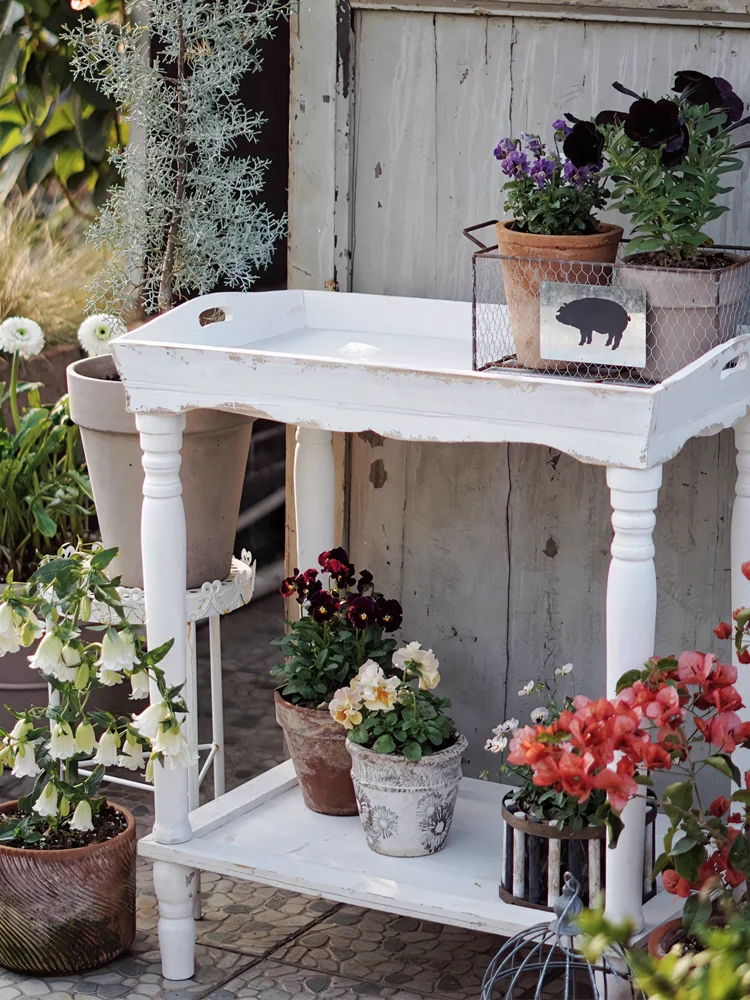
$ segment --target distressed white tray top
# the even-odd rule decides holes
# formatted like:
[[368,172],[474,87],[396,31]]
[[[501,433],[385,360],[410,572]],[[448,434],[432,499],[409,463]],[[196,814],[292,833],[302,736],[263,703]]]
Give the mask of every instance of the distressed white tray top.
[[[217,294],[189,302],[115,341],[114,353],[133,411],[177,412],[196,407],[234,409],[283,422],[342,432],[374,431],[388,437],[417,440],[537,443],[553,447],[585,462],[640,469],[659,465],[677,453],[690,437],[719,432],[745,415],[750,397],[749,335],[743,335],[714,350],[662,384],[650,387],[602,384],[549,375],[512,372],[472,372],[471,303],[356,294],[292,290],[250,294]],[[202,326],[198,317],[209,309],[223,309],[227,320]]]
[[[503,903],[498,892],[503,866],[501,800],[508,787],[475,779],[463,779],[452,827],[445,848],[435,855],[413,859],[390,858],[374,853],[367,847],[358,817],[326,817],[306,810],[292,764],[289,760],[190,814],[194,838],[182,845],[157,844],[151,835],[139,842],[140,855],[340,901],[508,936],[548,918],[540,910]],[[682,902],[661,892],[643,907],[647,929],[680,912]]]

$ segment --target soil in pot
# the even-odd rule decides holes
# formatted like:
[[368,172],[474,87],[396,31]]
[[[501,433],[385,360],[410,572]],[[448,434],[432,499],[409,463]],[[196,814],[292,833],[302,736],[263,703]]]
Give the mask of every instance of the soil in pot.
[[[72,418],[80,427],[104,547],[117,547],[121,553],[111,566],[112,575],[121,575],[123,586],[142,587],[140,524],[143,479],[142,458],[134,414],[126,411],[126,397],[111,355],[83,359],[67,368]],[[190,410],[183,438],[181,474],[187,530],[187,587],[192,588],[229,576],[242,489],[254,417],[212,410]]]
[[[116,833],[105,840],[72,847],[62,845],[43,850],[0,845],[0,966],[28,974],[66,974],[84,972],[113,960],[130,946],[135,936],[136,827],[134,817],[121,806],[111,802],[104,813],[101,834]],[[15,813],[16,801],[0,805],[0,813]]]
[[346,748],[346,730],[332,718],[328,711],[293,704],[285,700],[277,689],[274,693],[277,720],[283,730],[306,806],[311,810],[325,815],[340,816],[357,816],[357,805],[351,775],[351,759]]
[[605,285],[611,282],[611,268],[585,265],[614,264],[623,232],[622,227],[601,223],[591,235],[569,236],[552,236],[524,233],[516,230],[512,221],[497,222],[496,228],[501,267],[511,329],[518,363],[523,367],[541,370],[564,370],[567,363],[543,360],[540,353],[540,295],[542,281],[595,285]]
[[620,285],[625,288],[642,289],[647,297],[647,364],[639,373],[643,378],[653,381],[661,381],[673,375],[715,347],[737,335],[740,324],[747,321],[750,310],[750,258],[726,252],[702,252],[689,267],[676,268],[667,266],[669,259],[662,250],[625,256],[625,266],[619,270]]
[[410,761],[397,754],[381,754],[355,743],[347,742],[347,747],[352,759],[352,774],[360,816],[368,845],[374,852],[393,857],[419,857],[434,854],[444,847],[452,822],[462,774],[461,761],[469,742],[458,734],[452,745],[417,761]]
[[[660,958],[668,954],[675,945],[679,944],[685,952],[697,953],[704,950],[705,946],[696,935],[684,930],[682,917],[677,917],[658,925],[649,936],[647,945],[649,954],[654,958]],[[709,925],[715,927],[726,926],[726,917],[720,913],[714,913],[709,920]]]

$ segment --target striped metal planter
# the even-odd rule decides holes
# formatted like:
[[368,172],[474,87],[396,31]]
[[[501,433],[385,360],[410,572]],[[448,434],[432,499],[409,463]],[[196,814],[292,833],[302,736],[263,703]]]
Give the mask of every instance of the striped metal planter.
[[[606,882],[606,826],[588,826],[575,833],[544,821],[529,819],[506,795],[502,809],[505,825],[503,882],[498,892],[504,901],[551,912],[564,884],[564,873],[569,870],[582,886],[582,898],[585,905],[594,905]],[[657,884],[650,878],[654,860],[656,805],[650,805],[647,811],[644,845],[643,878],[643,902],[655,896]]]
[[[40,974],[76,973],[92,969],[114,959],[129,947],[135,935],[136,826],[133,816],[123,806],[109,803],[127,818],[127,830],[109,841],[80,848],[47,851],[0,846],[0,965],[17,972]],[[17,802],[0,804],[0,813],[11,811]]]

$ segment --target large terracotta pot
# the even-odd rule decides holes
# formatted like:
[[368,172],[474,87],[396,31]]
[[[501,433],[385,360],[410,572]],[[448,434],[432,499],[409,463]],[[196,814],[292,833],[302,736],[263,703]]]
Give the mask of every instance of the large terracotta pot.
[[622,267],[619,276],[621,287],[645,290],[647,301],[647,365],[639,372],[649,380],[662,381],[693,362],[712,349],[737,335],[739,325],[748,321],[748,298],[750,294],[750,258],[726,253],[737,263],[715,270],[638,266]]
[[417,761],[411,761],[399,755],[378,753],[355,743],[346,742],[352,758],[352,773],[359,811],[368,846],[375,852],[392,857],[419,857],[433,854],[443,848],[451,826],[462,773],[462,756],[468,745],[466,738],[460,735],[452,746]]
[[648,951],[650,956],[658,959],[669,953],[672,947],[684,936],[683,923],[682,917],[677,917],[658,925],[650,934],[648,940]]
[[325,815],[340,816],[357,816],[357,806],[351,776],[351,760],[346,748],[346,730],[332,719],[329,711],[306,708],[287,702],[277,689],[274,694],[277,721],[283,729],[302,792],[305,805],[311,810]]
[[[125,390],[118,378],[111,355],[77,361],[67,368],[72,420],[80,427],[104,547],[117,547],[121,553],[112,565],[112,575],[120,575],[124,586],[142,587],[140,524],[143,478],[140,446],[134,415],[127,412]],[[242,489],[254,417],[211,410],[190,410],[183,439],[181,475],[187,527],[187,587],[192,588],[229,575]]]
[[594,234],[586,236],[552,236],[524,233],[514,230],[514,221],[497,222],[496,229],[501,266],[510,322],[518,363],[525,368],[548,370],[565,369],[567,363],[542,360],[540,352],[540,294],[542,281],[597,285],[609,284],[611,273],[605,268],[577,268],[569,262],[583,262],[609,264],[614,263],[623,233],[622,227],[601,223]]
[[[136,829],[134,817],[122,806],[110,804],[127,818],[127,830],[109,841],[75,849],[41,851],[0,846],[0,966],[28,974],[67,974],[83,972],[113,960],[130,946],[135,936]],[[0,805],[0,814],[15,809],[16,801]]]

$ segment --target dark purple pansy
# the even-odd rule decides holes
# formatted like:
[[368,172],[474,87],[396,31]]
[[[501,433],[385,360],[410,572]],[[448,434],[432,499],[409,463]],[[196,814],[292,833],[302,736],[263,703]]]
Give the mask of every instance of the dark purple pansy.
[[375,600],[368,596],[361,595],[353,599],[349,604],[347,611],[347,616],[352,625],[360,629],[365,629],[374,623],[377,619],[377,606]]
[[575,124],[563,144],[563,150],[566,156],[576,167],[593,166],[598,168],[600,164],[604,147],[604,137],[600,131],[593,122],[581,121]]
[[598,127],[609,126],[619,126],[628,121],[628,113],[614,110],[606,110],[599,113],[595,119],[595,123]]
[[322,590],[312,595],[309,599],[309,608],[310,614],[314,621],[321,624],[331,620],[340,607],[340,603],[332,594],[324,590]]
[[368,570],[361,571],[359,580],[357,584],[357,589],[360,594],[364,593],[368,590],[372,589],[374,577]]
[[322,583],[317,579],[318,575],[318,571],[314,569],[308,569],[302,574],[298,576],[294,582],[297,594],[297,600],[301,605],[305,599],[322,590]]
[[321,553],[318,558],[319,565],[323,568],[328,561],[334,559],[344,564],[348,564],[349,560],[348,553],[341,547],[336,547],[332,549]]
[[403,611],[399,602],[395,600],[380,599],[376,603],[377,620],[379,624],[385,632],[392,632],[398,629],[402,623],[403,617]]
[[625,132],[628,137],[639,144],[642,148],[655,149],[662,147],[673,147],[683,142],[683,124],[680,119],[679,108],[674,101],[663,98],[655,102],[647,97],[636,101],[631,105],[625,125]]
[[296,591],[296,580],[299,575],[299,569],[295,568],[292,576],[284,580],[280,588],[281,595],[286,598],[292,596]]
[[737,122],[744,114],[744,102],[734,91],[730,83],[722,77],[711,77],[698,71],[689,70],[676,72],[673,90],[680,95],[681,99],[695,106],[708,105],[711,111],[725,111],[729,122]]

